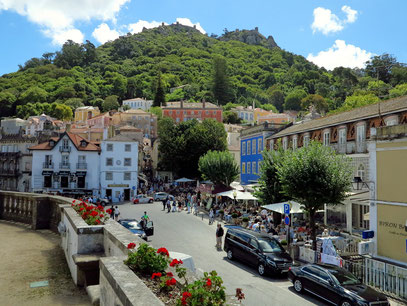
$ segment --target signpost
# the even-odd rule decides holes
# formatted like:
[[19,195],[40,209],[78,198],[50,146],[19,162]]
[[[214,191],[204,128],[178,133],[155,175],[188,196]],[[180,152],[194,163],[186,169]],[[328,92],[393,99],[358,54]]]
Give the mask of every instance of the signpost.
[[289,215],[290,213],[290,206],[287,202],[285,205],[284,203],[284,214]]
[[287,215],[284,219],[285,224],[288,226],[289,226],[290,222],[290,217],[288,216]]
[[285,215],[284,222],[286,226],[286,234],[287,246],[289,246],[290,242],[290,215],[290,205],[291,204],[287,203],[285,204],[284,205],[284,213]]

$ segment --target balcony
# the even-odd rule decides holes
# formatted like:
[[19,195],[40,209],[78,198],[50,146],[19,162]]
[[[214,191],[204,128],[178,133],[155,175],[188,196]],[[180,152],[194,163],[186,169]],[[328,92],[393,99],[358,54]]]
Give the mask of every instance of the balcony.
[[54,167],[54,163],[52,162],[44,162],[43,165],[43,169],[53,169]]
[[62,169],[70,169],[70,163],[60,163],[59,168]]
[[61,146],[59,148],[60,153],[61,152],[69,152],[67,153],[71,152],[71,147],[67,146],[69,147]]
[[76,169],[81,170],[86,170],[87,168],[87,163],[77,163],[76,165]]
[[19,170],[17,169],[0,169],[0,176],[15,176],[19,175]]

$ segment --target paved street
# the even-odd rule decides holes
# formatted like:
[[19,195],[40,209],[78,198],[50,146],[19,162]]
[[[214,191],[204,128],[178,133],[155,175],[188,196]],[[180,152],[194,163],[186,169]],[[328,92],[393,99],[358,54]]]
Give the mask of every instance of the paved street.
[[322,302],[308,295],[301,296],[296,294],[293,289],[290,282],[284,278],[260,277],[255,269],[235,261],[231,261],[227,260],[225,252],[216,250],[215,245],[215,232],[216,228],[215,224],[210,226],[208,225],[208,221],[188,214],[184,211],[180,213],[169,213],[162,211],[162,207],[161,203],[155,203],[151,204],[139,204],[135,205],[129,204],[120,205],[121,218],[140,218],[145,210],[154,222],[155,232],[154,237],[150,237],[151,242],[154,247],[165,247],[172,251],[188,254],[192,256],[198,271],[207,271],[216,270],[223,279],[227,290],[227,294],[235,294],[235,288],[242,288],[246,296],[244,303],[246,305],[294,305],[298,306],[313,305],[325,305]]

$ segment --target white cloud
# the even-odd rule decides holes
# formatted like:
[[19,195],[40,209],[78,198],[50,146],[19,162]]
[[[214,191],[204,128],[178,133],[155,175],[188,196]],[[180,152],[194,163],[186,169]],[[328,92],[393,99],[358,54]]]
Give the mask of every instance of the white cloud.
[[331,10],[325,8],[319,7],[315,8],[313,12],[314,20],[311,26],[313,33],[319,31],[326,35],[333,33],[338,32],[342,30],[346,24],[356,22],[358,12],[350,7],[345,5],[340,9],[346,14],[346,19],[341,20],[337,15],[333,14]]
[[79,31],[74,26],[75,22],[80,21],[88,21],[94,19],[106,21],[109,20],[116,21],[116,15],[124,4],[130,0],[49,0],[0,0],[0,10],[10,10],[27,17],[30,21],[39,25],[43,28],[43,32],[48,36],[52,38],[54,43],[62,44],[61,43],[64,36],[80,39]]
[[45,35],[51,38],[52,38],[52,43],[56,45],[63,45],[67,40],[71,40],[77,43],[82,43],[84,39],[84,35],[80,30],[73,28],[72,29],[60,30],[53,30],[55,31],[45,30],[43,31]]
[[365,66],[365,62],[369,60],[374,54],[353,45],[349,44],[342,40],[336,40],[332,47],[325,51],[320,51],[317,55],[309,54],[306,59],[312,62],[321,67],[325,67],[326,69],[331,70],[337,67],[362,68]]
[[176,21],[183,25],[192,27],[196,26],[196,29],[200,31],[201,33],[206,34],[206,32],[202,27],[199,22],[194,24],[189,18],[177,18]]
[[99,43],[104,44],[105,42],[114,40],[120,36],[119,32],[113,29],[110,29],[109,25],[105,24],[107,23],[102,23],[93,31],[92,35]]
[[[128,30],[129,28],[130,33],[134,34],[142,32],[143,28],[149,29],[157,27],[161,25],[163,23],[161,22],[155,21],[147,22],[149,21],[139,20],[138,22],[131,24],[128,25]],[[167,23],[164,24],[167,25]]]

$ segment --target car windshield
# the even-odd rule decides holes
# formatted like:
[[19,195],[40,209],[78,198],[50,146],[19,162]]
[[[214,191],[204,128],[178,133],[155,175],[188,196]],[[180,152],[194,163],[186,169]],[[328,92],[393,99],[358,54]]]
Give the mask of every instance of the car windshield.
[[270,252],[281,252],[285,251],[283,249],[277,241],[273,239],[269,239],[263,238],[258,240],[259,242],[260,247],[262,251],[267,253]]
[[330,272],[335,279],[342,285],[353,285],[358,284],[360,283],[360,279],[359,281],[356,276],[349,272],[344,270],[330,270]]
[[127,222],[127,225],[129,229],[142,229],[137,222],[133,221],[129,222]]

